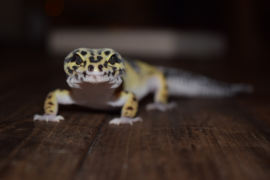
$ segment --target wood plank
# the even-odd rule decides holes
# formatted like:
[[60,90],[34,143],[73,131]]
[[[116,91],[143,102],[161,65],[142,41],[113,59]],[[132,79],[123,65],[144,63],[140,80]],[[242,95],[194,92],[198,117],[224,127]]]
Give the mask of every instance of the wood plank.
[[[119,112],[112,113],[95,111],[75,106],[60,106],[60,113],[67,119],[58,123],[33,122],[33,115],[37,113],[43,113],[42,107],[45,96],[51,90],[57,88],[66,88],[65,75],[62,68],[62,63],[58,64],[53,61],[40,62],[38,68],[33,60],[28,64],[20,62],[18,66],[7,68],[0,72],[2,77],[9,76],[2,81],[0,101],[0,179],[6,180],[13,179],[74,179],[78,180],[85,179],[151,179],[216,179],[270,179],[270,136],[268,132],[270,126],[269,102],[270,98],[268,94],[269,85],[264,85],[270,80],[266,76],[269,71],[257,71],[256,76],[250,75],[249,71],[241,72],[241,76],[235,77],[242,65],[231,69],[231,65],[217,63],[213,65],[205,63],[195,66],[191,63],[182,63],[185,68],[219,79],[233,82],[240,81],[248,82],[251,78],[255,83],[256,91],[254,95],[236,98],[215,100],[211,99],[177,99],[178,108],[169,112],[146,112],[143,107],[152,100],[148,98],[140,104],[139,115],[145,120],[141,123],[137,123],[132,126],[128,125],[115,126],[107,124],[110,119],[119,116]],[[178,67],[180,62],[171,62],[171,66]],[[226,70],[230,69],[230,75],[224,76]],[[11,74],[12,70],[19,74]]]
[[32,115],[21,116],[16,116],[16,118],[12,119],[11,123],[1,127],[0,137],[1,141],[1,148],[0,175],[0,179],[52,179],[72,179],[89,148],[104,119],[104,114],[89,112],[87,110],[81,111],[75,108],[75,112],[70,109],[70,112],[60,111],[66,118],[66,120],[59,123],[34,122],[33,121],[34,108],[28,113]]
[[208,179],[235,179],[239,180],[244,179],[270,179],[270,173],[268,170],[270,167],[270,148],[269,137],[256,126],[249,121],[238,109],[233,99],[212,100],[188,99],[183,99],[178,101],[179,107],[175,110],[171,112],[146,112],[144,109],[145,103],[140,108],[139,115],[144,119],[143,123],[137,123],[132,126],[126,125],[116,126],[108,125],[108,120],[114,117],[108,117],[97,136],[84,162],[75,179],[97,179],[101,180],[106,179],[148,179]]
[[239,106],[243,109],[244,113],[245,113],[250,116],[250,121],[251,121],[262,129],[262,130],[270,135],[270,103],[269,105],[270,98],[268,94],[260,93],[261,94],[257,93],[259,94],[255,96],[255,95],[249,98],[245,99],[239,99],[238,102]]
[[55,67],[48,63],[39,63],[43,65],[41,69],[37,68],[35,63],[31,63],[27,66],[23,65],[14,67],[13,70],[22,74],[21,76],[17,74],[4,81],[4,85],[1,89],[0,104],[0,180],[23,179],[33,180],[40,179],[72,179],[80,166],[94,138],[103,122],[105,116],[104,113],[74,106],[60,106],[60,114],[64,116],[66,120],[56,123],[49,122],[49,123],[38,121],[33,122],[33,114],[43,114],[43,106],[44,100],[48,92],[53,89],[67,87],[65,80],[65,74],[63,73],[62,66]]

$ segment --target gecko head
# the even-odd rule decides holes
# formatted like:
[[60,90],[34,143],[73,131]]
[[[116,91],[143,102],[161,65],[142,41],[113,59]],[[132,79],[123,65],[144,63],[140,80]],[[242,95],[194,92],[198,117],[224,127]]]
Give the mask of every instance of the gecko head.
[[124,74],[125,70],[124,62],[121,56],[117,52],[112,49],[108,48],[100,49],[96,49],[78,48],[69,53],[66,57],[64,63],[64,70],[68,77],[74,79],[75,83],[86,82],[93,83],[110,82],[120,77]]

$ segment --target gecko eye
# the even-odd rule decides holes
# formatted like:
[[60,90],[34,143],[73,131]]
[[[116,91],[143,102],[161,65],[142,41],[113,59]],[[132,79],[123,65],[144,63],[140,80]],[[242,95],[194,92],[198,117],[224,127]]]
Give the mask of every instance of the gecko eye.
[[80,65],[84,62],[83,61],[80,56],[76,54],[75,56],[76,60],[76,64],[79,65]]
[[115,64],[116,59],[115,55],[112,55],[109,60],[108,62],[113,65]]

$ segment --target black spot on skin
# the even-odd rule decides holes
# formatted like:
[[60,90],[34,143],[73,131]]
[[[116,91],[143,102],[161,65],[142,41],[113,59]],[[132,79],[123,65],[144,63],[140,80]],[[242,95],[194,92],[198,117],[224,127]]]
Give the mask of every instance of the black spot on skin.
[[71,62],[75,62],[77,58],[78,55],[77,54],[73,54],[73,56],[71,58]]
[[71,70],[68,66],[67,69],[70,74],[73,74],[73,70]]
[[125,69],[121,69],[118,71],[121,71],[121,75],[125,74]]
[[137,101],[136,97],[133,97],[133,101]]
[[82,77],[79,79],[83,82],[84,81]]
[[78,66],[74,66],[72,67],[75,72],[78,68]]
[[119,75],[122,75],[123,73],[122,69],[119,69]]
[[79,75],[75,74],[75,77],[78,81],[78,76]]
[[87,66],[86,65],[86,61],[84,61],[84,63],[83,67]]
[[107,60],[104,64],[104,67],[107,68],[108,67],[108,63]]
[[100,61],[104,58],[102,56],[97,56],[98,61]]
[[108,76],[110,77],[111,72],[109,70]]
[[87,52],[83,51],[81,53],[83,56],[87,54]]
[[127,94],[128,94],[128,91],[123,91]]
[[109,56],[108,55],[112,52],[108,51],[105,51],[105,55]]
[[112,67],[112,68],[114,72],[114,74],[117,69],[116,67]]
[[84,71],[83,74],[85,78],[87,74],[87,73]]
[[[79,50],[72,52],[72,56],[65,59],[64,64],[71,62],[75,62],[76,60],[76,52]],[[69,55],[68,54],[68,56],[69,56]]]
[[47,103],[50,105],[55,105],[51,102]]
[[105,72],[104,75],[107,75],[107,72]]
[[115,74],[115,70],[112,74],[113,77]]
[[64,66],[67,62],[68,64],[71,60],[71,56],[70,58],[66,58],[64,61]]
[[92,55],[89,59],[91,63],[95,63],[100,62],[103,58],[101,56],[97,56],[97,60],[96,61]]
[[51,113],[54,111],[50,110]]
[[98,55],[101,55],[102,50],[99,50],[98,53]]
[[127,110],[133,110],[133,108],[132,107],[128,107]]
[[50,99],[52,96],[53,95],[50,95],[46,98]]
[[94,56],[94,52],[92,50],[88,50],[92,56]]

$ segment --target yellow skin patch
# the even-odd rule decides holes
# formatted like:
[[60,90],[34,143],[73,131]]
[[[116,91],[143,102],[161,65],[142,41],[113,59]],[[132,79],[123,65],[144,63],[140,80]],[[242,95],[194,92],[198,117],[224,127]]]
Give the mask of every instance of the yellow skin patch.
[[130,65],[127,61],[125,62],[126,76],[123,77],[124,81],[124,89],[128,91],[134,92],[135,91],[133,90],[138,88],[143,89],[142,87],[146,87],[149,83],[149,80],[152,79],[158,82],[154,88],[156,88],[155,93],[154,91],[155,95],[154,102],[159,103],[167,104],[168,95],[168,91],[166,81],[163,73],[157,69],[157,68],[146,63],[142,62],[138,60],[135,60],[134,63],[137,66],[138,70]]
[[47,114],[56,115],[58,111],[58,102],[57,98],[62,98],[70,95],[70,92],[71,91],[58,89],[54,91],[49,93],[47,96],[45,100],[44,107],[45,114]]
[[122,91],[121,93],[121,97],[127,98],[126,102],[122,108],[121,115],[123,117],[135,117],[136,114],[138,110],[138,102],[136,97],[133,93],[129,92]]
[[[122,117],[113,119],[110,124],[132,123],[137,121],[141,121],[140,117],[135,117],[138,110],[138,101],[151,92],[155,92],[154,104],[167,104],[168,92],[165,78],[162,72],[155,67],[137,60],[135,61],[125,60],[115,51],[109,48],[99,49],[78,48],[68,54],[65,59],[64,64],[64,70],[68,77],[67,81],[71,88],[71,91],[58,89],[49,93],[45,101],[44,107],[45,113],[44,115],[35,115],[34,120],[58,121],[64,118],[61,116],[57,116],[58,108],[58,104],[76,104],[92,108],[103,109],[122,107],[121,116]],[[124,84],[120,86],[122,82]]]

